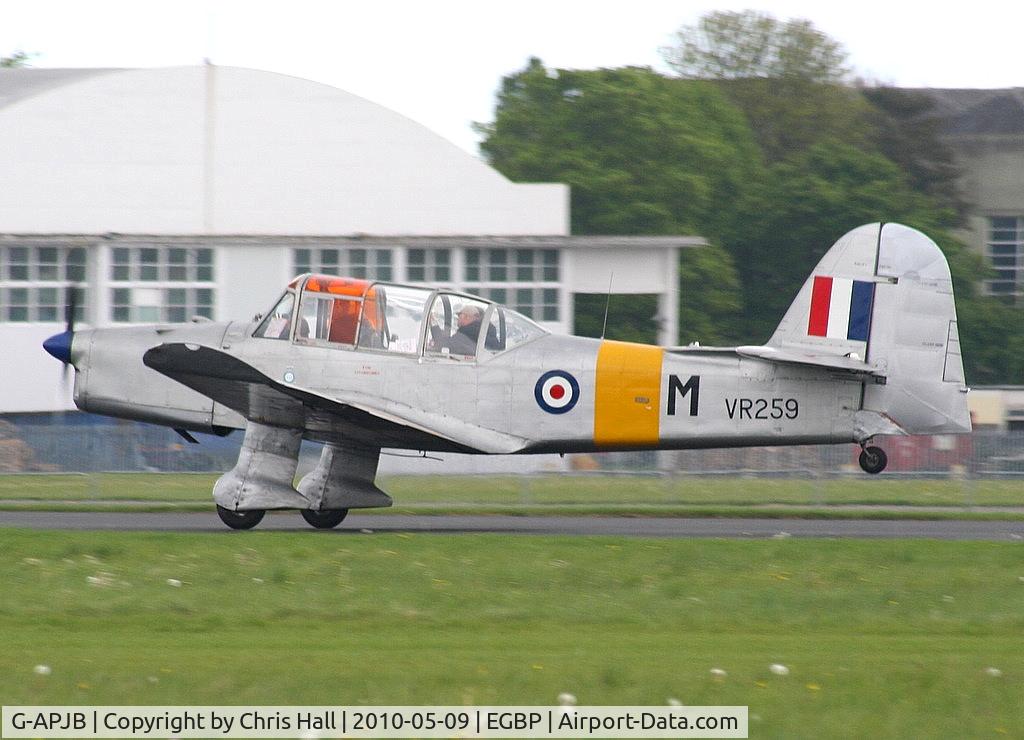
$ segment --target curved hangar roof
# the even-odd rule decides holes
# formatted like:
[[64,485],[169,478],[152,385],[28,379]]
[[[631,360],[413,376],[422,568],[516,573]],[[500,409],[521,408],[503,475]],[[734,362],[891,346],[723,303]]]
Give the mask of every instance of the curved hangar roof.
[[8,186],[0,189],[0,233],[101,233],[192,234],[559,235],[568,233],[568,187],[558,184],[513,184],[490,167],[429,130],[395,112],[344,91],[307,80],[243,68],[207,66],[151,69],[0,69],[0,172]]

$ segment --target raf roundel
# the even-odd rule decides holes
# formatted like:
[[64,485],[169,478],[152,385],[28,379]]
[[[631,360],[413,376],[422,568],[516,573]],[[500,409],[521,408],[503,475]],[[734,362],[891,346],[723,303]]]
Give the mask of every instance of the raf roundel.
[[567,372],[559,370],[552,370],[542,375],[538,380],[535,387],[535,398],[542,410],[552,414],[561,414],[566,413],[574,407],[579,399],[580,391],[578,382],[572,375]]

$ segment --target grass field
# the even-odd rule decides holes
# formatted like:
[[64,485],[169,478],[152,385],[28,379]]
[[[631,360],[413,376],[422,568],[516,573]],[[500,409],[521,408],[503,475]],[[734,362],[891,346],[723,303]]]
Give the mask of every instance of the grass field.
[[[799,479],[683,476],[673,477],[595,475],[591,476],[548,476],[428,476],[383,478],[379,484],[393,496],[397,507],[478,507],[557,506],[561,507],[754,506],[777,505],[821,507],[838,504],[885,506],[1015,506],[1024,507],[1024,482],[1012,480],[909,479],[860,475],[847,479]],[[210,507],[216,474],[129,474],[68,474],[0,475],[0,507],[13,501],[30,501],[36,504],[61,506],[66,502],[102,501],[106,502],[143,501]]]
[[[581,704],[748,704],[752,737],[1024,737],[1024,544],[922,541],[709,541],[479,536],[383,535],[254,532],[239,535],[45,532],[0,529],[0,699],[6,704],[553,704],[561,691],[575,694]],[[774,662],[790,668],[785,677],[769,671]]]

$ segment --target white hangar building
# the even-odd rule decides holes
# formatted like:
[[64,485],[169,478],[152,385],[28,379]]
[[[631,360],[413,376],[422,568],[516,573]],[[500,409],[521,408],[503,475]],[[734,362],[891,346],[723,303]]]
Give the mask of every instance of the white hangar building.
[[573,293],[604,293],[614,272],[613,292],[659,294],[662,343],[677,343],[677,249],[704,243],[691,237],[570,237],[568,188],[561,184],[517,184],[426,128],[394,112],[336,88],[264,71],[210,66],[153,69],[4,69],[0,71],[0,342],[0,413],[57,411],[73,407],[58,364],[42,350],[40,342],[63,327],[67,286],[80,285],[79,323],[93,326],[184,321],[196,316],[220,320],[247,318],[269,307],[292,276],[307,271],[450,286],[497,300],[520,310],[554,331],[571,332]]

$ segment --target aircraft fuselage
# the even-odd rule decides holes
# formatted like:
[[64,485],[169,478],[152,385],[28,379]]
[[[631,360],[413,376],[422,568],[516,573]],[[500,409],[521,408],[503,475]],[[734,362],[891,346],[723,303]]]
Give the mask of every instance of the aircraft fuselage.
[[[76,381],[76,402],[85,410],[199,431],[214,427],[243,428],[245,419],[233,410],[144,366],[139,359],[148,347],[164,342],[194,342],[218,348],[256,366],[272,380],[326,396],[373,398],[383,410],[415,408],[443,423],[452,419],[526,440],[522,452],[583,452],[651,448],[680,449],[751,445],[850,442],[854,437],[852,416],[861,408],[862,384],[826,370],[787,366],[725,352],[674,352],[653,346],[575,337],[544,336],[507,354],[472,363],[447,357],[397,356],[383,352],[312,347],[252,338],[249,324],[208,324],[166,328],[81,332],[74,351],[91,353]],[[317,424],[316,413],[296,402],[291,409],[271,408],[263,423],[307,429],[306,436],[326,442],[351,435],[350,430],[332,430],[330,423]],[[410,449],[458,449],[439,440],[434,446],[421,436],[409,441]],[[390,436],[382,440],[360,439],[364,443],[404,446]]]

